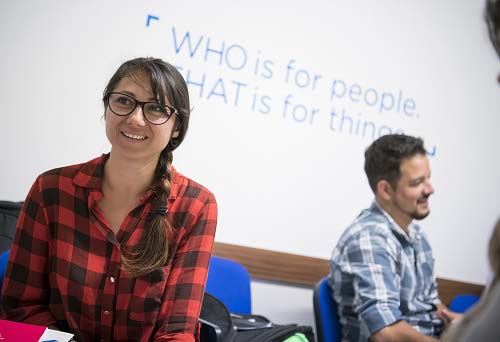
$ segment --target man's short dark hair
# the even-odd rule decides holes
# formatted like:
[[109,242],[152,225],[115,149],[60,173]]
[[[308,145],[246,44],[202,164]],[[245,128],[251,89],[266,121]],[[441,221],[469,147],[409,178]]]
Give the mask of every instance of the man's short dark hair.
[[410,158],[418,154],[426,154],[422,139],[400,134],[392,134],[382,136],[373,142],[365,151],[365,163],[364,168],[371,188],[376,195],[377,191],[377,183],[381,180],[386,180],[395,188],[398,181],[401,175],[400,171],[400,167],[403,160]]
[[490,38],[493,45],[498,55],[500,56],[500,1],[496,0],[487,0],[485,15],[485,19],[487,24]]

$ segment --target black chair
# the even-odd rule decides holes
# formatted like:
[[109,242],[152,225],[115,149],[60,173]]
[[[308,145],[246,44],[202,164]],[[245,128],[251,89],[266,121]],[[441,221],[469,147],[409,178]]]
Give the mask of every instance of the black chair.
[[23,202],[0,201],[0,253],[2,253],[9,249],[10,249],[15,231],[18,218]]

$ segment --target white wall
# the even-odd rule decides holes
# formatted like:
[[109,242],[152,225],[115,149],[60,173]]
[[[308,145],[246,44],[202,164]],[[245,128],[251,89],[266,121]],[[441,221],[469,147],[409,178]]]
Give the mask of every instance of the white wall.
[[[0,172],[0,198],[21,201],[37,174],[51,168],[84,161],[109,150],[104,134],[103,109],[100,100],[105,83],[120,63],[135,56],[159,56],[179,67],[184,76],[189,79],[193,111],[187,139],[176,153],[174,163],[179,170],[213,190],[218,200],[220,216],[216,240],[327,259],[342,230],[373,199],[362,169],[364,150],[372,140],[370,128],[363,137],[363,124],[368,121],[382,133],[399,130],[425,138],[428,149],[435,152],[431,159],[436,194],[431,198],[432,215],[422,223],[433,244],[438,276],[483,284],[488,275],[486,244],[493,224],[500,213],[500,186],[497,130],[500,124],[497,77],[500,63],[489,43],[482,17],[483,1],[454,0],[310,1],[215,1],[211,2],[123,1],[1,1],[0,5],[0,101],[3,111],[0,129],[0,143],[4,150]],[[254,297],[257,308],[274,307],[282,301],[269,293],[280,292],[262,286]],[[341,80],[354,91],[351,101],[348,94],[331,97],[333,83],[337,94],[342,93]],[[192,54],[181,42],[189,31]],[[305,302],[298,297],[287,304],[304,308]],[[382,95],[387,108],[394,98],[392,109],[380,108]],[[222,56],[206,49],[224,48]],[[148,14],[159,18],[146,25]],[[206,78],[203,89],[193,84]],[[341,127],[342,110],[349,116]],[[359,88],[367,98],[355,94]],[[282,111],[290,94],[287,110]]]
[[312,289],[305,287],[300,287],[288,286],[271,282],[257,281],[251,281],[252,301],[252,312],[263,315],[272,321],[278,324],[296,323],[302,325],[315,326],[313,306],[313,293]]

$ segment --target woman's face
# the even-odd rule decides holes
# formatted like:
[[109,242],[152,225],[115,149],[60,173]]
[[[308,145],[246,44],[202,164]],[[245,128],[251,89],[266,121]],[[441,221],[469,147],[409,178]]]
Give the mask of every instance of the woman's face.
[[[132,113],[126,116],[120,116],[113,113],[107,105],[105,113],[106,123],[106,135],[112,146],[112,153],[126,158],[140,159],[144,161],[151,160],[153,163],[157,161],[161,152],[168,144],[172,136],[176,136],[177,132],[173,133],[176,118],[174,113],[166,123],[159,125],[152,124],[146,120],[143,114],[141,106],[138,105]],[[151,89],[149,76],[143,73],[139,73],[131,76],[122,78],[112,92],[119,92],[129,95],[139,101],[144,102],[160,102],[154,97]],[[168,98],[165,104],[170,105]]]

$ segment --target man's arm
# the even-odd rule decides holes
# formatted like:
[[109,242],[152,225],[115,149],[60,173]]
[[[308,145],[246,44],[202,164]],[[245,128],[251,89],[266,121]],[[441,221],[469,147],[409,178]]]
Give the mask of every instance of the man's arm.
[[401,289],[399,277],[396,273],[397,267],[396,263],[397,253],[390,245],[385,234],[369,227],[365,227],[362,231],[346,242],[343,253],[339,254],[337,262],[339,268],[352,276],[352,291],[357,294],[353,299],[352,308],[362,325],[366,326],[369,335],[398,322],[403,318],[400,309],[400,295]]
[[370,340],[375,341],[436,341],[435,339],[419,332],[406,322],[402,320],[403,316],[400,307],[401,286],[399,276],[396,272],[397,267],[398,253],[391,248],[384,234],[366,228],[357,238],[350,241],[347,248],[349,252],[345,254],[344,266],[353,276],[354,291],[358,294],[353,304],[353,308],[370,333]]
[[[436,339],[420,333],[405,321],[399,321],[376,332],[370,336],[370,341],[376,342],[379,341],[389,342],[394,341],[416,341],[420,342],[435,341],[439,341]],[[446,325],[456,318],[463,316],[461,314],[450,311],[444,304],[437,304],[437,313],[438,317],[442,318]]]
[[371,335],[368,341],[375,342],[379,341],[382,342],[403,342],[401,341],[410,342],[425,342],[438,341],[438,340],[429,336],[422,334],[417,331],[410,325],[404,321],[399,321],[391,325],[387,326]]

